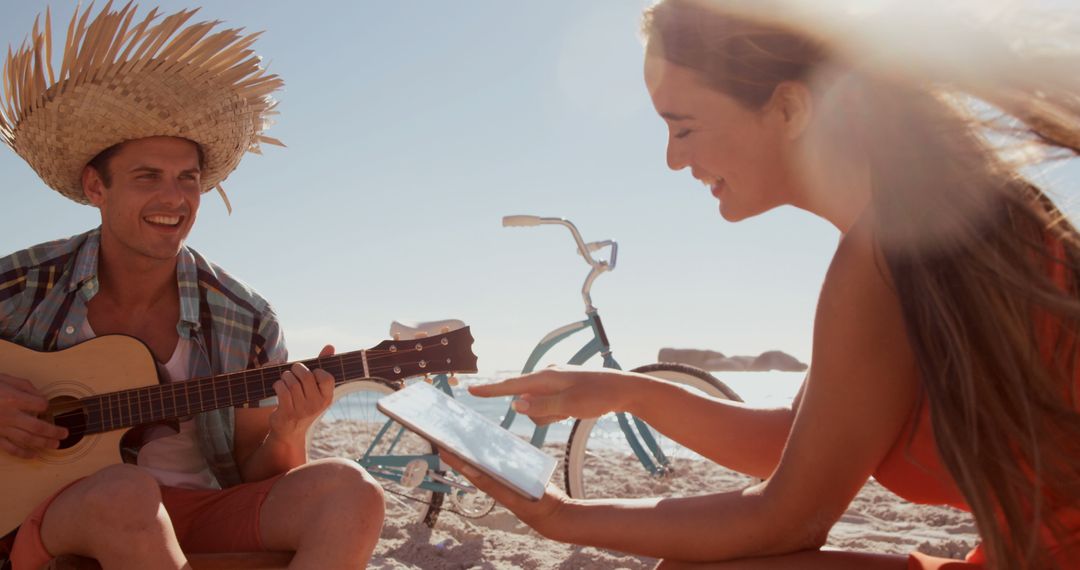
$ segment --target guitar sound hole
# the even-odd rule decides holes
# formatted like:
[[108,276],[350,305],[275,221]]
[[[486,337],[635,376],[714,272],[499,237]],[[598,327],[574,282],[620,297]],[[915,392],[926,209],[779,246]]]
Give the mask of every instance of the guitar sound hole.
[[60,398],[52,402],[54,408],[60,407],[66,411],[56,412],[52,417],[52,423],[68,430],[68,436],[60,442],[59,449],[67,449],[77,444],[82,439],[87,427],[87,420],[86,415],[82,407],[71,408],[70,401],[76,401],[72,398]]

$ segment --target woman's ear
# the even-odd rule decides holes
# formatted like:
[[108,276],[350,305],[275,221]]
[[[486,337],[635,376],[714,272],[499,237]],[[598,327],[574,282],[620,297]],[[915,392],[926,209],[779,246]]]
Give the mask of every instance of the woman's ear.
[[810,123],[814,108],[812,95],[807,85],[801,82],[791,81],[786,81],[781,83],[775,88],[768,105],[782,122],[782,127],[787,139],[796,140],[804,135]]
[[89,202],[96,207],[100,207],[105,199],[104,189],[105,185],[99,173],[94,167],[88,165],[84,167],[81,177],[81,181],[84,194]]

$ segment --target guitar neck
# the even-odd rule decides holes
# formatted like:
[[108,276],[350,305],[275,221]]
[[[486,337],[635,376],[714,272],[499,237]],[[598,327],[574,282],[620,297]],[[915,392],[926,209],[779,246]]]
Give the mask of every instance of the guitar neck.
[[[211,410],[256,402],[275,395],[273,385],[293,363],[287,363],[191,380],[136,388],[84,397],[80,401],[86,422],[85,433],[99,433],[138,425],[182,418]],[[476,358],[471,351],[473,340],[466,326],[461,329],[433,337],[408,341],[385,341],[369,349],[301,361],[308,369],[321,369],[331,374],[337,386],[349,379],[376,377],[393,380],[430,373],[476,372]]]

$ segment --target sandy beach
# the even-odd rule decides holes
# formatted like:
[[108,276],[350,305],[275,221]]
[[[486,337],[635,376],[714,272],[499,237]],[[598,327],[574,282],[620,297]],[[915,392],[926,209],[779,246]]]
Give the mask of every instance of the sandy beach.
[[[505,569],[651,568],[657,563],[655,559],[599,549],[558,543],[541,537],[519,521],[509,512],[497,506],[488,515],[478,518],[466,518],[443,510],[433,530],[417,521],[411,502],[388,493],[387,516],[380,541],[370,567],[385,569]],[[884,553],[906,553],[916,550],[935,555],[962,557],[976,542],[976,527],[968,514],[951,508],[914,505],[901,499],[871,480],[862,489],[847,512],[831,531],[827,548]],[[610,496],[627,492],[637,495],[647,491],[648,480],[628,457],[613,453],[600,453],[602,477],[596,477],[599,492]],[[736,490],[752,484],[752,480],[735,472],[690,464],[679,470],[679,491],[701,493]],[[350,438],[342,431],[319,436],[320,455],[349,454]]]

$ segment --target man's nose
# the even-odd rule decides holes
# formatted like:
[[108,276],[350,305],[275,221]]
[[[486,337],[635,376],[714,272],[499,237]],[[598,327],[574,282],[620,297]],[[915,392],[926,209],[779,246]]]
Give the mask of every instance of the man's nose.
[[185,191],[182,180],[172,179],[164,183],[160,194],[161,200],[171,205],[182,204],[184,201]]

